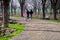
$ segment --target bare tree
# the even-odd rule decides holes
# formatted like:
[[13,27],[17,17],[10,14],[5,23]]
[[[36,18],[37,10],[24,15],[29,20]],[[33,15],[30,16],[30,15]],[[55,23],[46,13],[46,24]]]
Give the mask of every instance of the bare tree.
[[40,5],[41,7],[41,2],[42,1],[38,2],[38,15],[39,15],[41,10]]
[[8,26],[8,22],[9,16],[8,12],[9,8],[9,4],[10,0],[3,0],[3,23],[5,28],[9,27]]
[[33,0],[34,8],[35,16],[37,12],[36,13],[37,7],[37,1],[35,0]]
[[59,12],[58,12],[60,15],[60,0],[58,0],[57,5],[57,10],[59,10]]
[[19,0],[19,1],[21,8],[21,16],[23,16],[23,10],[25,2],[25,0]]
[[43,15],[43,19],[45,19],[45,6],[46,0],[42,0],[42,5]]
[[[11,0],[10,2],[11,6],[11,10],[12,16],[15,15],[16,15],[16,2],[13,1],[15,0]],[[13,10],[14,10],[14,11],[13,12]]]
[[58,0],[50,0],[51,2],[51,7],[53,10],[54,18],[56,21],[57,17],[56,18],[57,11],[56,7]]

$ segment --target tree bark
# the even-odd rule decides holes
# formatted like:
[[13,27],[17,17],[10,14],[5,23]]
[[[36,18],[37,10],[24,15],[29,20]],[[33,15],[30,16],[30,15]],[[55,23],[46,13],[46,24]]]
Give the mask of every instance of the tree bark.
[[23,17],[23,5],[21,3],[21,17]]
[[51,8],[53,9],[54,19],[55,21],[57,18],[57,9],[56,8],[58,7],[56,7],[58,0],[50,0],[51,2]]
[[45,6],[46,0],[42,0],[42,7],[43,15],[43,19],[45,19]]
[[9,16],[8,12],[9,6],[9,0],[3,0],[3,23],[5,28],[9,27],[8,26],[8,22]]
[[14,8],[14,15],[16,15],[16,8]]
[[56,21],[57,17],[57,12],[56,7],[54,10],[53,8],[54,14],[54,18]]
[[20,1],[21,11],[21,17],[23,17],[23,9],[25,2],[25,0],[20,0],[19,3]]
[[37,10],[36,12],[37,8],[36,5],[37,7],[37,3],[36,0],[34,0],[34,11],[36,16],[37,12]]
[[42,10],[43,8],[43,19],[45,19],[45,6],[44,4]]
[[38,16],[40,13],[40,9],[38,9]]

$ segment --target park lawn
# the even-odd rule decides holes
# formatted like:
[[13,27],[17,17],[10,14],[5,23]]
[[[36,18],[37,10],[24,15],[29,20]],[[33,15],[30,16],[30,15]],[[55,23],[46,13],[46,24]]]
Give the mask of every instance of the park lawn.
[[0,40],[9,40],[13,38],[15,36],[21,33],[22,31],[23,33],[24,26],[19,24],[9,24],[9,28],[17,29],[17,31],[13,33],[6,37],[0,38]]
[[50,20],[46,19],[38,18],[33,18],[33,20],[44,20],[50,22],[60,23],[60,19],[55,20],[53,19],[48,19]]
[[60,23],[60,19],[56,19],[58,20],[48,20],[46,21],[51,22]]
[[9,16],[12,17],[18,18],[22,18],[24,17],[18,16]]

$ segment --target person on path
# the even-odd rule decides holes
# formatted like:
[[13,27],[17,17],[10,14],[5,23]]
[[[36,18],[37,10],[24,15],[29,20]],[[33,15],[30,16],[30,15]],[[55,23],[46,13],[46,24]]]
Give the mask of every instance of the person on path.
[[23,13],[24,19],[26,22],[27,20],[27,13],[25,12]]
[[27,9],[27,19],[29,19],[29,11]]
[[29,14],[30,14],[30,18],[32,19],[32,17],[33,11],[31,10]]
[[28,3],[26,6],[27,13],[27,17],[28,19],[31,18],[32,20],[33,9],[34,9],[33,5]]
[[28,9],[27,12],[27,17],[29,20],[29,16],[32,20],[32,16],[33,12],[31,8],[30,12]]

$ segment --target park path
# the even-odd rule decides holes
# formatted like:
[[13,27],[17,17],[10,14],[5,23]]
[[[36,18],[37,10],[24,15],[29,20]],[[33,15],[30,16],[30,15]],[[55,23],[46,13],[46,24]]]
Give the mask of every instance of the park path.
[[[23,19],[19,19],[19,21],[16,21],[20,23],[21,22],[22,23],[26,23],[26,26],[24,30],[21,34],[18,35],[11,39],[14,40],[60,40],[60,24],[53,22],[48,22],[44,20],[31,20],[28,22],[24,21]],[[18,19],[17,18],[17,20],[18,20]]]

